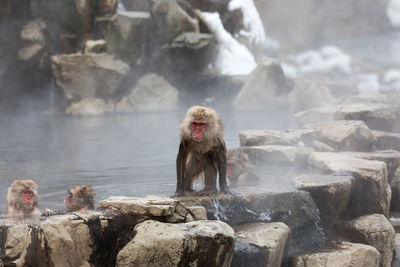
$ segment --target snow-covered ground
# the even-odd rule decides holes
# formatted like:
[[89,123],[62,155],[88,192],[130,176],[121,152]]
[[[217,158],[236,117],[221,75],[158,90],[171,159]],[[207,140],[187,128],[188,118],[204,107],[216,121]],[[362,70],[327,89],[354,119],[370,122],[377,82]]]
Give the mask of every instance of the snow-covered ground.
[[393,27],[400,27],[400,0],[389,0],[386,12],[389,19]]
[[226,31],[221,21],[219,14],[217,13],[202,12],[205,19],[214,33],[219,45],[218,50],[218,55],[216,61],[216,68],[221,74],[226,75],[242,75],[249,74],[257,65],[255,61],[254,57],[248,49],[243,45],[238,42],[230,33]]

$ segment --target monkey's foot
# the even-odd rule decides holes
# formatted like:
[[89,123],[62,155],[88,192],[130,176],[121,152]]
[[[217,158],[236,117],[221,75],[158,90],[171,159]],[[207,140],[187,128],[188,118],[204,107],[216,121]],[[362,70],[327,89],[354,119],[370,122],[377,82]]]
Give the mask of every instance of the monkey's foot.
[[228,187],[224,188],[220,190],[222,193],[233,195],[232,194]]

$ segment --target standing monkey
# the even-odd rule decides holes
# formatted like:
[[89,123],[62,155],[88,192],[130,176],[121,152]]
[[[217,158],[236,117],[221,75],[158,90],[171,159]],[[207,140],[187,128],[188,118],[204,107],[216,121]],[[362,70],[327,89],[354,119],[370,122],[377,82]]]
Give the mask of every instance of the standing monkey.
[[73,185],[68,191],[68,195],[64,200],[65,207],[70,211],[75,212],[79,211],[92,210],[94,209],[95,199],[94,201],[95,194],[91,186],[85,185]]
[[226,193],[230,193],[227,185],[226,174],[227,163],[226,154],[226,148],[224,140],[224,127],[221,119],[213,109],[207,107],[195,106],[189,109],[179,126],[180,130],[180,141],[179,150],[176,161],[177,179],[176,196],[180,196],[189,193],[193,191],[193,182],[203,171],[205,178],[205,187],[197,194],[204,195],[213,194],[217,192],[216,182],[217,178],[217,173],[219,173],[219,181],[220,191]]
[[8,189],[7,200],[6,216],[12,218],[18,218],[39,217],[41,214],[38,202],[39,200],[37,192],[37,185],[35,181],[31,180],[15,180]]

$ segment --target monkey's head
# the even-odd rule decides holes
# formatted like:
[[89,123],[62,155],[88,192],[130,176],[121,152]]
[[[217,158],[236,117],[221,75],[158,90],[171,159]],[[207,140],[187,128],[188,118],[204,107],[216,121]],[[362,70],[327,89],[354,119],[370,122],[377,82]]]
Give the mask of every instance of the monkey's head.
[[77,186],[79,185],[73,185],[68,191],[68,196],[64,199],[64,203],[67,209],[71,211],[81,211],[83,210],[94,209],[95,200],[94,202],[94,200],[95,194],[91,186],[85,185]]
[[17,203],[24,206],[24,208],[28,208],[33,207],[37,202],[38,204],[37,186],[36,182],[32,180],[15,180],[11,185],[8,190],[8,195],[9,203],[10,205],[14,205]]
[[202,142],[216,137],[222,139],[223,139],[223,129],[222,122],[219,118],[216,112],[211,108],[199,106],[194,106],[189,109],[186,115],[180,124],[181,138],[193,140],[197,142]]

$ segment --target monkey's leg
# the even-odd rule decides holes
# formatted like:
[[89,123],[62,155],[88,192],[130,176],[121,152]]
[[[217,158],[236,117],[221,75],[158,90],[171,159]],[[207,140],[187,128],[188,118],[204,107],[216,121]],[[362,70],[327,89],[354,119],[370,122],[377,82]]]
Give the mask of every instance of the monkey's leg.
[[177,182],[176,193],[175,191],[175,196],[180,196],[182,195],[190,189],[187,188],[187,184],[185,181],[185,171],[187,158],[188,154],[183,143],[181,141],[179,148],[179,150],[176,161]]
[[199,195],[209,195],[214,194],[218,192],[216,186],[217,170],[215,161],[213,156],[212,153],[208,153],[204,163],[205,184],[205,185],[204,189],[198,192]]
[[231,194],[227,184],[226,174],[227,168],[227,160],[226,153],[227,153],[225,144],[223,141],[220,145],[219,149],[215,154],[216,161],[218,168],[219,175],[219,179],[220,191],[225,193],[227,194]]
[[186,182],[189,184],[187,185],[189,192],[195,191],[193,189],[193,183],[203,171],[204,169],[202,162],[195,156],[194,157],[191,153],[186,164],[185,176]]

